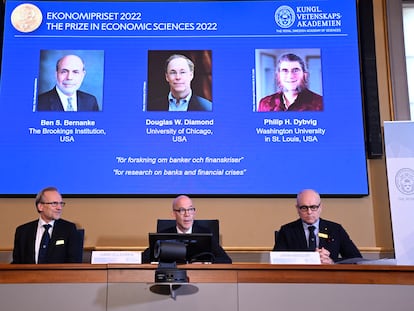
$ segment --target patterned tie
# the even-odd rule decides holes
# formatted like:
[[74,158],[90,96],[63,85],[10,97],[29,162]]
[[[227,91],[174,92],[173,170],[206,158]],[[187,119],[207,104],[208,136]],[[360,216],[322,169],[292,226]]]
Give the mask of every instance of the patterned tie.
[[309,243],[308,249],[312,251],[315,251],[316,247],[316,238],[314,230],[316,229],[315,226],[311,225],[313,226],[308,226],[309,234],[309,240],[308,245]]
[[67,110],[65,111],[74,111],[72,104],[72,98],[70,97],[67,98],[68,103],[67,106]]
[[50,239],[49,231],[48,231],[51,226],[50,224],[45,224],[43,226],[45,230],[42,237],[39,250],[38,259],[38,263],[44,263],[46,262],[46,258],[47,250]]

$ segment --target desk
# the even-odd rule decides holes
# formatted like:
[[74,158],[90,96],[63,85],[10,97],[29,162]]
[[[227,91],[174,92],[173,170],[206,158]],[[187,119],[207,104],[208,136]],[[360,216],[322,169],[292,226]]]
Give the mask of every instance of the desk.
[[186,270],[191,284],[189,288],[178,288],[176,300],[167,295],[160,295],[151,291],[156,265],[123,265],[119,264],[97,265],[84,264],[52,265],[0,265],[0,299],[1,309],[5,311],[40,310],[46,306],[51,306],[59,311],[110,311],[152,311],[169,310],[213,311],[312,310],[358,311],[362,310],[391,311],[414,311],[414,266],[326,265],[281,265],[238,263],[230,265],[183,265],[178,267]]

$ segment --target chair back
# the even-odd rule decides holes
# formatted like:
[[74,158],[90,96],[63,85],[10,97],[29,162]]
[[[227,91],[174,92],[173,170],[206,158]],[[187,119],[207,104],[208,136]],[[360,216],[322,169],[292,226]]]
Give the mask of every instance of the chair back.
[[83,250],[84,243],[85,229],[77,229],[78,237],[79,240],[82,248]]
[[82,259],[82,263],[83,261],[83,253],[84,243],[85,229],[77,229],[78,238],[79,240],[79,244],[81,249]]
[[276,229],[274,232],[274,243],[276,246],[276,243],[278,232]]

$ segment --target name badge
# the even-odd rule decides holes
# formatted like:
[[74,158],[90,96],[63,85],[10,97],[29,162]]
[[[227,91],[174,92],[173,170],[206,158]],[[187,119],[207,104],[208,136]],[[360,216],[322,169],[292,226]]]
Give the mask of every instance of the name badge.
[[321,264],[319,252],[297,251],[275,251],[270,253],[270,263],[273,264]]

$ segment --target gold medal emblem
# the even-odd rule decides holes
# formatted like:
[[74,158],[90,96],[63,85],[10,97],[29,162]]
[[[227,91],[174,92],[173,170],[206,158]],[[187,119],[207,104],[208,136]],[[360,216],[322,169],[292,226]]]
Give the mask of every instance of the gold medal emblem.
[[11,22],[15,29],[21,32],[27,33],[36,30],[40,25],[42,21],[42,14],[39,8],[32,4],[25,3],[27,4],[22,4],[16,7],[13,11],[11,15]]

